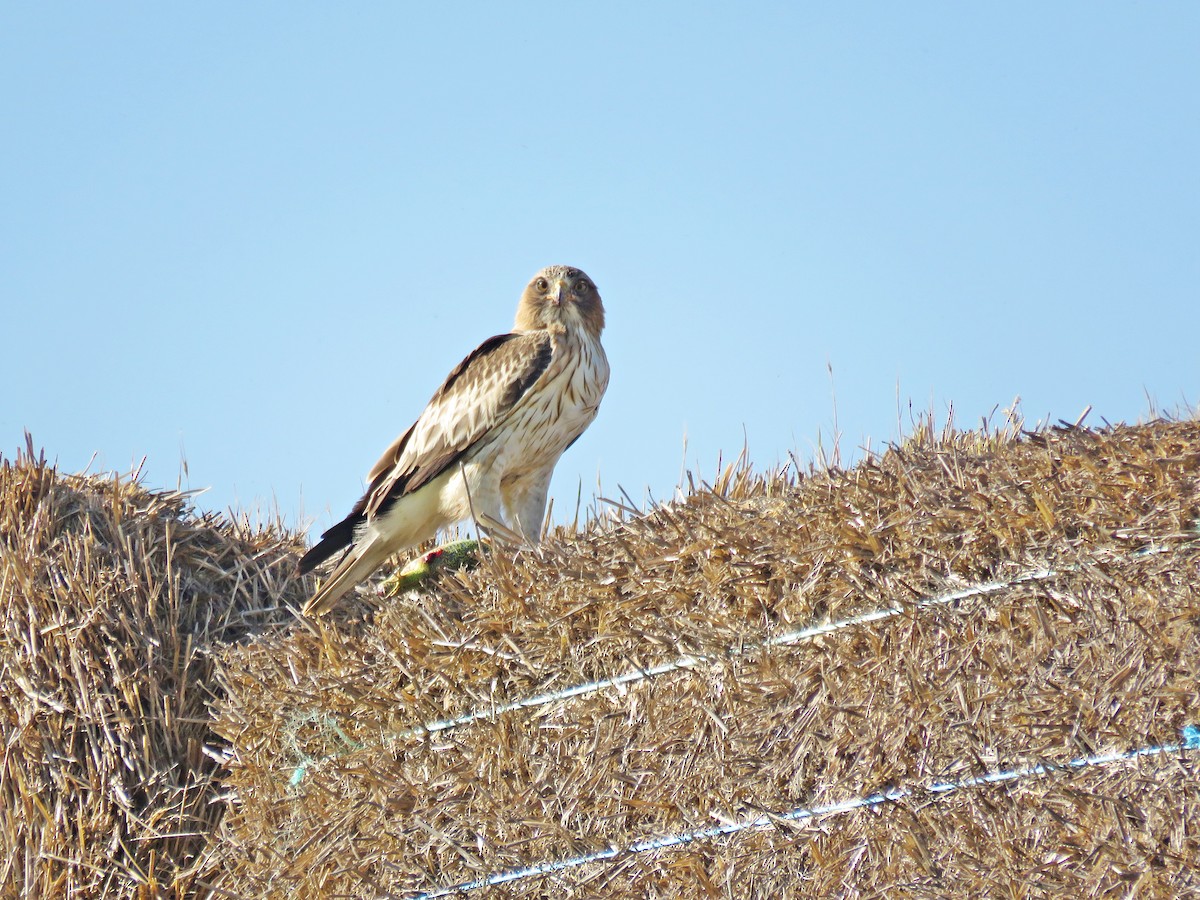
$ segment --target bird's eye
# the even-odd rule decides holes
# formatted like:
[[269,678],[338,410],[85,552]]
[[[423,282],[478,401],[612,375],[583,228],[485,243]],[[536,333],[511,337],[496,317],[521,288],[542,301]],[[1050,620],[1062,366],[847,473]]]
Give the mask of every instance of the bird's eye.
[[540,277],[535,280],[534,285],[537,290],[543,292],[548,290],[549,284],[546,278]]
[[589,291],[591,286],[586,280],[577,280],[574,286],[574,291],[576,294],[583,295]]

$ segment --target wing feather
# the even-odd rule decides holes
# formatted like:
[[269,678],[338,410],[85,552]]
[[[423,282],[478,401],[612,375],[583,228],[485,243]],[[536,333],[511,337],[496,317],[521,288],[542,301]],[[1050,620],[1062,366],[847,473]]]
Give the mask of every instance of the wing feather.
[[424,486],[456,463],[511,411],[551,363],[552,345],[548,332],[502,334],[486,341],[456,366],[432,398],[418,419],[389,449],[371,470],[363,511],[369,515],[375,515],[399,498]]
[[458,461],[512,410],[549,366],[552,358],[552,341],[547,331],[499,335],[486,340],[453,369],[414,424],[389,447],[368,474],[369,489],[356,503],[348,516],[322,534],[322,539],[299,560],[298,569],[303,574],[353,543],[356,528],[368,518],[387,510],[395,501],[427,484]]

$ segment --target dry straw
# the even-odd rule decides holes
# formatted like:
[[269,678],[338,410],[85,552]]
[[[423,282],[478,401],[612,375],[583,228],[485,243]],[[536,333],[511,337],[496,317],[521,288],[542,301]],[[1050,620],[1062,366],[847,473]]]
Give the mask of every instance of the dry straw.
[[208,705],[213,697],[214,648],[245,637],[266,622],[281,619],[282,603],[299,599],[298,586],[288,580],[298,544],[295,537],[275,527],[262,528],[189,512],[182,493],[146,491],[128,478],[64,476],[30,446],[26,452],[0,464],[0,663],[4,688],[0,695],[5,754],[0,769],[0,831],[4,844],[0,875],[4,896],[51,897],[192,896],[202,867],[197,864],[224,812],[216,764],[203,753],[213,741]]
[[[549,861],[593,854],[801,807],[818,808],[903,785],[912,792],[885,807],[743,831],[681,847],[625,854],[489,889],[502,896],[942,896],[1055,894],[1172,896],[1200,887],[1191,862],[1198,854],[1195,754],[1167,754],[1011,786],[941,794],[919,786],[1174,742],[1199,711],[1195,523],[1200,503],[1200,428],[1193,422],[1093,431],[1074,428],[1034,435],[928,434],[850,469],[794,477],[733,467],[680,502],[580,535],[556,535],[540,553],[494,556],[476,571],[446,578],[433,593],[347,607],[338,618],[248,644],[225,658],[220,675],[227,697],[217,726],[233,745],[228,782],[238,799],[219,846],[226,889],[235,894],[286,892],[402,898]],[[810,626],[898,608],[901,612],[786,647],[774,640]],[[930,605],[921,600],[986,582],[1010,582],[966,602]],[[570,688],[638,672],[659,674],[582,692]]]
[[[599,854],[592,862],[489,888],[488,897],[1177,896],[1200,890],[1200,783],[1195,752],[1162,752],[1061,772],[1074,761],[1178,743],[1181,728],[1199,720],[1200,424],[1160,421],[1096,431],[1070,427],[1031,435],[930,432],[844,471],[756,473],[734,464],[677,502],[551,537],[539,552],[492,553],[476,571],[444,576],[431,591],[382,602],[366,593],[319,623],[291,618],[308,585],[292,580],[293,535],[191,514],[182,495],[148,492],[127,481],[63,476],[29,452],[0,468],[5,740],[3,828],[12,896],[409,897],[545,862]],[[1043,777],[982,785],[972,779],[1005,770],[1036,770]],[[785,816],[878,795],[890,800],[824,815]],[[654,847],[655,837],[689,834],[705,839]]]
[[[828,817],[905,800],[914,795],[913,787],[888,788],[873,794],[816,807],[802,807],[681,833],[642,840],[626,847],[617,847],[559,860],[544,861],[525,868],[498,873],[473,881],[434,889],[417,895],[413,900],[435,900],[442,897],[464,894],[489,887],[561,872],[593,863],[603,863],[633,854],[681,847],[695,842],[722,838],[751,829],[763,829],[821,817]],[[1045,776],[1052,773],[1068,773],[1072,770],[1103,766],[1166,754],[1192,753],[1200,750],[1200,728],[1191,725],[1184,727],[1181,743],[1139,748],[1127,752],[1102,754],[1073,759],[1061,767],[1043,764],[974,776],[957,781],[937,782],[923,787],[924,791],[936,794]]]

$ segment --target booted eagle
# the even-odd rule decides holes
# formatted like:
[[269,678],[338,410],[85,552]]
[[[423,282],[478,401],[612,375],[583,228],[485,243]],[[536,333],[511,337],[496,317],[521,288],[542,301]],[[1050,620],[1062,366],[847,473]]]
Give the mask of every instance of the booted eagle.
[[475,517],[480,522],[494,521],[530,541],[539,540],[552,473],[557,460],[595,418],[609,379],[609,365],[599,339],[604,326],[604,308],[595,284],[580,269],[552,265],[540,271],[527,285],[518,306],[513,331],[485,341],[452,370],[413,425],[390,446],[368,474],[369,488],[345,519],[331,527],[297,564],[302,575],[344,549],[342,558],[302,611],[309,615],[320,615],[391,556],[433,537],[440,528]]

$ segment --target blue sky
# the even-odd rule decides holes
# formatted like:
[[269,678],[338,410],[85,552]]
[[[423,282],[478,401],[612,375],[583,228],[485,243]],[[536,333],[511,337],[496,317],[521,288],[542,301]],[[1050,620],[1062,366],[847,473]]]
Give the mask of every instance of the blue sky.
[[1193,3],[500,4],[128,3],[63,5],[3,3],[0,24],[0,298],[3,340],[0,450],[12,456],[27,428],[63,469],[126,470],[146,456],[146,484],[173,487],[210,488],[195,501],[206,510],[277,508],[292,522],[324,527],[347,512],[376,456],[412,421],[450,368],[485,337],[508,330],[522,285],[544,264],[577,264],[595,279],[607,304],[611,386],[597,422],[560,462],[553,488],[559,521],[572,516],[577,492],[670,496],[685,462],[708,477],[746,441],[757,466],[812,454],[838,428],[844,453],[897,438],[910,404],[970,426],[1020,395],[1026,419],[1132,420],[1197,399],[1200,313],[1200,5]]

